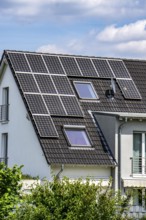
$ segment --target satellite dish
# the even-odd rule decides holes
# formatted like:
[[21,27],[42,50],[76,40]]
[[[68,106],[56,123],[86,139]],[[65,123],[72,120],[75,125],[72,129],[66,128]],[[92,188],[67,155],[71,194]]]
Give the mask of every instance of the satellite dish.
[[106,90],[105,94],[108,99],[110,99],[114,98],[116,92],[115,83],[115,82],[113,78],[111,78],[111,80],[110,89]]

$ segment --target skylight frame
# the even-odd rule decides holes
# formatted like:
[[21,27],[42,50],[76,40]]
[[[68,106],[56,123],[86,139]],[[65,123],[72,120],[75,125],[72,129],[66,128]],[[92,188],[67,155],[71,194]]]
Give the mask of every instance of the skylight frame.
[[[99,100],[99,96],[98,96],[92,83],[93,82],[85,81],[73,81],[73,84],[78,96],[81,100],[95,100],[93,101],[98,100]],[[76,86],[76,84],[83,84],[88,85],[86,84],[90,85],[90,86],[95,97],[94,98],[88,97],[82,97],[78,90]]]
[[[89,148],[91,149],[93,145],[90,137],[87,131],[86,126],[74,125],[64,125],[63,127],[63,131],[68,144],[70,147],[80,149],[78,148],[83,148],[87,149]],[[67,130],[74,131],[84,131],[85,139],[84,138],[85,143],[87,140],[88,144],[77,144],[71,143],[71,141],[67,133]]]

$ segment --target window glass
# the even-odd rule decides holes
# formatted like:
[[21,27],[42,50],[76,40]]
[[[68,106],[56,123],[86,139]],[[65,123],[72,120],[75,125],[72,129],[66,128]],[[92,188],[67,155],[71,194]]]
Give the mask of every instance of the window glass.
[[96,99],[98,98],[96,92],[95,92],[93,87],[91,83],[89,82],[90,83],[78,82],[74,82],[75,87],[80,98],[85,99]]
[[141,173],[142,171],[142,134],[140,133],[134,133],[133,138],[133,172],[136,173]]
[[67,128],[66,130],[65,128],[65,132],[69,142],[71,145],[72,146],[91,146],[91,145],[89,140],[85,129],[77,129]]
[[136,206],[142,206],[142,190],[140,189],[133,189],[133,205]]
[[133,135],[134,141],[134,149],[133,150],[135,151],[133,152],[135,157],[139,157],[142,156],[142,134],[140,133],[134,133],[134,137]]

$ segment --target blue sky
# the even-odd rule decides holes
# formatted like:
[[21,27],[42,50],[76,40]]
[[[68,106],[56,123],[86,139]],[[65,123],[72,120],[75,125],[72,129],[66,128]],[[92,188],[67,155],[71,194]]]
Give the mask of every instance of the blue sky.
[[89,55],[115,57],[138,58],[146,59],[146,0],[0,0],[0,55],[4,49],[35,51],[72,54]]

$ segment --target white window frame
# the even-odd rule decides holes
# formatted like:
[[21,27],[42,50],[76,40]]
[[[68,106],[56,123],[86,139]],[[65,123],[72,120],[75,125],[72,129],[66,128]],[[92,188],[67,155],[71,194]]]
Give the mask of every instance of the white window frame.
[[[64,125],[63,127],[63,131],[67,141],[70,147],[78,149],[81,148],[83,148],[87,149],[87,148],[91,149],[93,145],[89,135],[87,131],[85,126],[68,125]],[[75,145],[71,143],[66,132],[66,130],[71,130],[75,131],[73,130],[79,131],[77,130],[82,131],[82,130],[85,131],[86,137],[87,137],[90,144],[91,145]]]
[[9,87],[4,87],[2,90],[2,99],[1,114],[1,122],[3,123],[7,123],[9,119]]
[[[85,81],[73,81],[74,86],[76,91],[79,98],[83,100],[98,100],[99,98],[96,92],[92,83],[93,82]],[[80,95],[76,87],[76,84],[90,84],[91,88],[92,88],[93,92],[94,93],[96,98],[82,97]]]
[[[142,154],[141,158],[142,160],[142,164],[141,162],[142,169],[141,173],[134,173],[133,171],[133,176],[136,177],[142,176],[146,176],[146,158],[145,154],[146,148],[145,150],[146,146],[146,132],[142,131],[135,131],[133,132],[133,136],[134,138],[134,134],[141,134],[142,136],[142,141],[141,146],[142,152],[141,150]],[[133,141],[133,145],[134,147],[134,143]],[[134,152],[134,149],[133,150]]]
[[7,164],[8,152],[8,133],[2,133],[1,138],[2,138],[1,141],[1,153],[0,151],[1,155],[0,158],[1,156],[3,163],[4,161],[6,165]]

